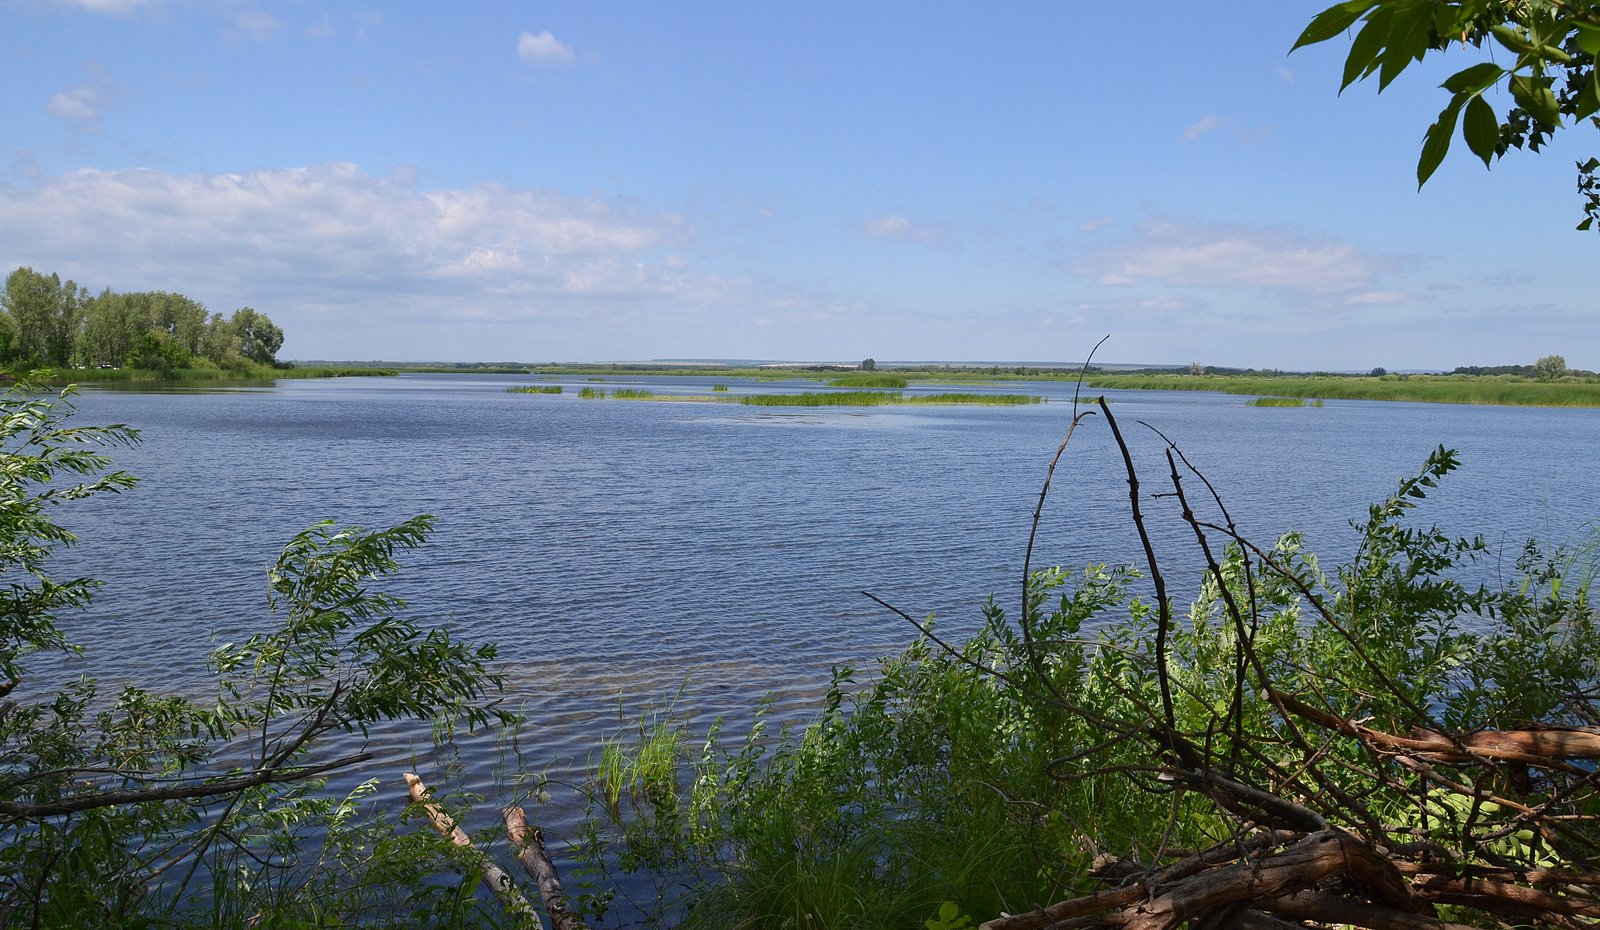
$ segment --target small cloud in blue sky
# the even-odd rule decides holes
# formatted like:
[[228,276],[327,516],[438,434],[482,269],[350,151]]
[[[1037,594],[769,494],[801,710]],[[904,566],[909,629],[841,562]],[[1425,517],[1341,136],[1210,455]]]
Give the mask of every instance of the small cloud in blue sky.
[[92,87],[82,86],[53,94],[47,104],[47,110],[51,115],[65,119],[84,121],[93,121],[99,118],[102,102],[100,93]]
[[520,34],[517,43],[517,55],[521,60],[537,64],[563,65],[572,63],[575,59],[575,54],[572,48],[558,40],[549,30],[536,34],[525,31]]
[[234,30],[227,35],[231,39],[244,39],[264,41],[272,37],[279,27],[278,19],[265,12],[258,10],[249,10],[234,16]]
[[930,244],[938,244],[944,241],[949,231],[949,226],[942,224],[918,223],[898,213],[891,213],[868,221],[859,230],[860,235],[869,238],[897,241],[906,241]]
[[97,13],[122,16],[128,16],[140,9],[149,6],[149,0],[57,0],[58,5],[75,8]]

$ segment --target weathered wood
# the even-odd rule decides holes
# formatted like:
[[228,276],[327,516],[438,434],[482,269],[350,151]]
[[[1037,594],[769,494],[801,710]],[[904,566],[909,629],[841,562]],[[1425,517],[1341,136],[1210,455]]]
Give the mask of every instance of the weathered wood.
[[1311,891],[1302,891],[1291,895],[1253,902],[1253,906],[1260,910],[1298,921],[1312,921],[1325,924],[1344,924],[1376,930],[1478,930],[1470,926],[1449,922],[1424,914],[1408,912],[1352,900],[1335,895]]
[[429,800],[428,791],[421,779],[413,773],[404,773],[410,798],[423,809],[436,831],[456,846],[469,850],[479,866],[483,882],[495,894],[507,911],[519,925],[543,930],[544,925],[537,912],[528,902],[509,875],[473,844],[470,838],[445,811]]
[[1574,759],[1600,759],[1600,730],[1589,728],[1518,730],[1487,730],[1453,736],[1429,730],[1414,730],[1410,737],[1391,734],[1349,721],[1330,712],[1316,708],[1288,695],[1274,694],[1274,700],[1287,710],[1316,724],[1363,740],[1380,749],[1417,756],[1433,762],[1462,763],[1482,759],[1542,764]]
[[587,930],[586,925],[572,910],[556,869],[547,852],[539,829],[528,827],[525,809],[517,805],[504,808],[503,815],[508,835],[522,865],[536,881],[540,894],[554,930]]

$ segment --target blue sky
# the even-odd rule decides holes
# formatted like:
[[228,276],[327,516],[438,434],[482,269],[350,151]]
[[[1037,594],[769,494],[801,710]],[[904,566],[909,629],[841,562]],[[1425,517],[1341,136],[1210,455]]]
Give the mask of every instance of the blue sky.
[[1109,332],[1101,358],[1129,362],[1359,370],[1516,363],[1559,352],[1575,367],[1600,368],[1600,238],[1571,231],[1581,214],[1572,164],[1597,146],[1586,126],[1538,155],[1514,153],[1489,173],[1460,146],[1419,194],[1413,170],[1423,129],[1445,102],[1437,82],[1481,53],[1467,50],[1407,73],[1380,96],[1371,84],[1336,93],[1345,43],[1287,53],[1321,2],[955,3],[257,3],[246,0],[0,0],[0,266],[55,271],[93,289],[181,291],[222,312],[253,305],[285,328],[285,358],[522,361],[720,357],[807,360],[1074,360]]

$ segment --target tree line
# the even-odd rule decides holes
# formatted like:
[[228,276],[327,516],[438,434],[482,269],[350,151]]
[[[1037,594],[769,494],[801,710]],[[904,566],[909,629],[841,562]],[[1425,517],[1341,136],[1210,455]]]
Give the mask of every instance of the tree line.
[[229,317],[208,310],[204,305],[184,295],[162,291],[116,293],[107,288],[96,295],[72,281],[21,266],[8,275],[0,299],[0,366],[18,370],[46,367],[126,367],[168,372],[196,368],[240,369],[275,365],[284,334],[266,315],[249,307],[239,308]]

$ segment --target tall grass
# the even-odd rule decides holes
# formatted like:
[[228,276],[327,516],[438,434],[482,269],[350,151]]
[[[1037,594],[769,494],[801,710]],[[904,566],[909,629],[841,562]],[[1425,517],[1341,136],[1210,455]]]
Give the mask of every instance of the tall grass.
[[564,391],[561,385],[526,385],[524,386],[512,386],[506,388],[506,392],[513,393],[542,394],[560,394]]
[[618,388],[613,391],[613,397],[617,399],[641,400],[652,399],[656,397],[654,393],[648,390],[628,388]]
[[1258,397],[1247,401],[1247,406],[1264,407],[1303,407],[1306,403],[1304,399],[1299,397]]
[[712,392],[727,392],[729,389],[727,384],[718,383],[712,386]]
[[830,386],[854,388],[906,388],[909,381],[905,376],[891,373],[871,371],[849,372],[829,380]]
[[793,394],[770,394],[748,395],[739,398],[739,402],[747,405],[797,407],[847,406],[856,407],[898,405],[968,405],[1005,406],[1043,403],[1045,398],[1031,395],[946,393],[923,395],[906,395],[900,392],[878,391],[841,391],[837,392],[805,392]]
[[606,390],[603,388],[598,388],[585,386],[579,390],[579,397],[587,399],[602,399],[606,397]]
[[1321,377],[1244,377],[1173,375],[1090,375],[1087,382],[1094,388],[1153,390],[1191,390],[1307,398],[1315,397],[1347,399],[1528,406],[1600,406],[1600,382],[1570,380],[1543,382],[1494,377],[1451,376]]

